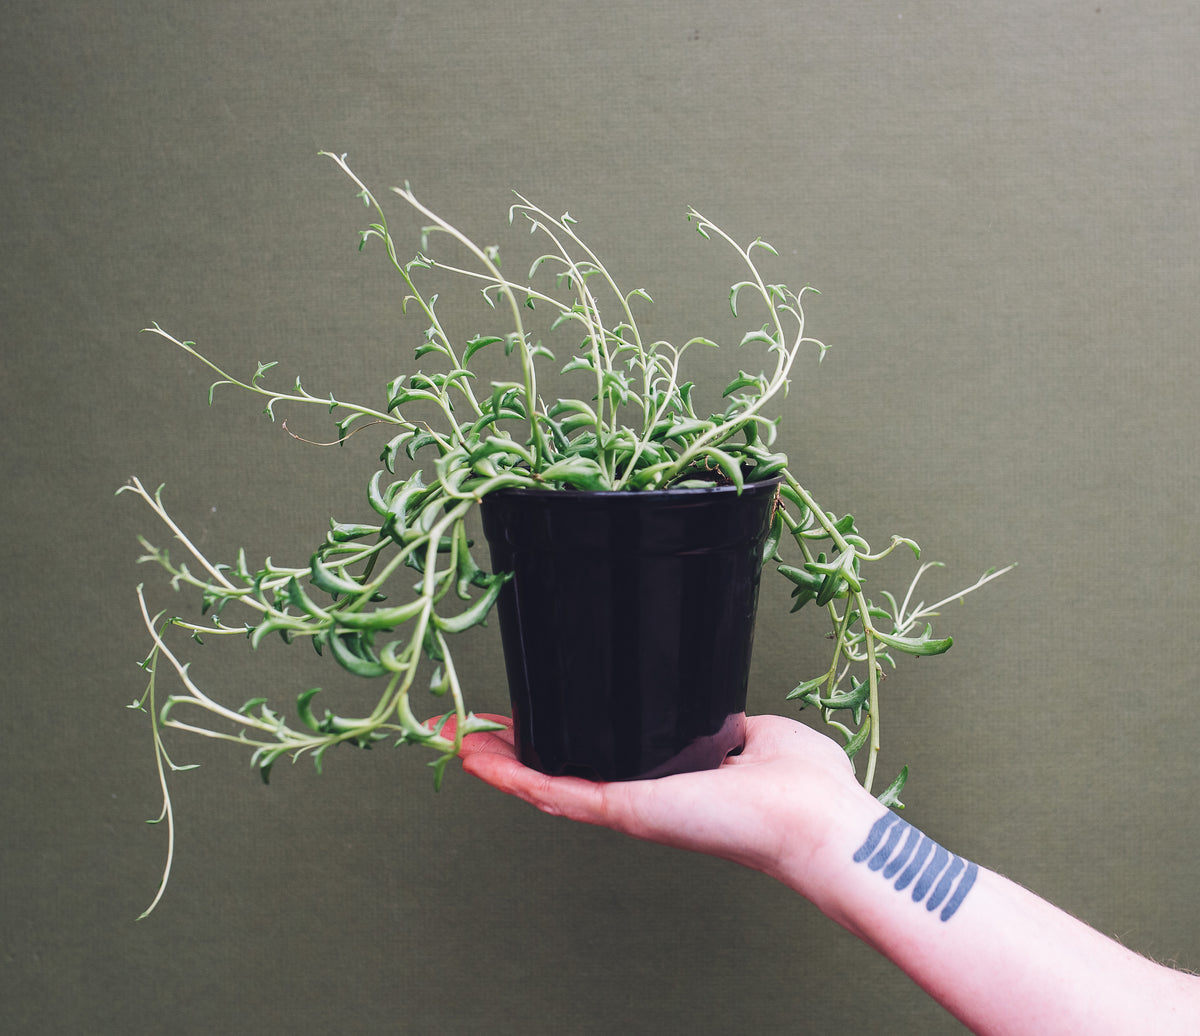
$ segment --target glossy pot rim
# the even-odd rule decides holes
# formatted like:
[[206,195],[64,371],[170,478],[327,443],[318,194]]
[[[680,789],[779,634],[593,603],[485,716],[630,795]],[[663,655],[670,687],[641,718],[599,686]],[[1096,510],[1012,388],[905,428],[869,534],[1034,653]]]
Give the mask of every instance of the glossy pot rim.
[[517,486],[508,486],[493,490],[482,497],[483,502],[494,496],[519,496],[533,498],[551,498],[564,501],[570,500],[591,501],[602,499],[624,499],[683,498],[705,496],[740,496],[746,493],[764,492],[769,488],[777,490],[783,481],[782,475],[768,479],[745,484],[740,488],[732,484],[695,487],[677,487],[625,490],[580,490],[565,488],[548,488]]

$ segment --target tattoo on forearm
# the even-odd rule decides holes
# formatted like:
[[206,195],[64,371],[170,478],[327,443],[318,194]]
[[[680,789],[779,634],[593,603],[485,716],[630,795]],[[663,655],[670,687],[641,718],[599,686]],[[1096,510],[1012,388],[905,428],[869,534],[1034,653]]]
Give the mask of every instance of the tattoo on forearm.
[[910,887],[913,902],[925,902],[926,909],[931,912],[941,907],[940,920],[945,922],[956,912],[975,882],[978,871],[977,865],[952,854],[890,811],[874,823],[866,839],[853,856],[854,863],[866,863],[872,871],[881,871],[886,880],[895,879],[894,888],[900,892]]

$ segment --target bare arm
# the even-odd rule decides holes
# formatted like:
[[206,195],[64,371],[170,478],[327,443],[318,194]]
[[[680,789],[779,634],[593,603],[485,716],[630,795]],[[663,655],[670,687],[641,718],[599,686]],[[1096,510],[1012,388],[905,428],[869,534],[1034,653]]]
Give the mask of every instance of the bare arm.
[[954,1015],[979,1033],[1200,1033],[1200,978],[1161,967],[1126,949],[1007,879],[954,855],[888,811],[856,783],[844,753],[833,741],[801,724],[778,716],[751,717],[746,749],[717,770],[637,782],[598,784],[575,778],[549,778],[516,761],[509,732],[469,736],[461,753],[465,770],[547,812],[611,828],[639,838],[726,858],[769,874],[809,899],[825,914],[891,959]]

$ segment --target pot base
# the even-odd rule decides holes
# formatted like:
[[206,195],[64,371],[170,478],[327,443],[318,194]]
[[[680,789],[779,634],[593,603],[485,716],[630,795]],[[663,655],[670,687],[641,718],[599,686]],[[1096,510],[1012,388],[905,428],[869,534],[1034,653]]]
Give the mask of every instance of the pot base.
[[[729,716],[721,727],[715,734],[697,739],[674,756],[642,773],[635,773],[616,779],[625,780],[650,779],[717,768],[731,755],[740,754],[744,747],[746,714],[741,712]],[[576,776],[597,782],[614,778],[602,776],[595,768],[568,763],[560,770],[552,774],[538,765],[533,752],[527,760],[518,739],[517,752],[523,763],[552,776]]]

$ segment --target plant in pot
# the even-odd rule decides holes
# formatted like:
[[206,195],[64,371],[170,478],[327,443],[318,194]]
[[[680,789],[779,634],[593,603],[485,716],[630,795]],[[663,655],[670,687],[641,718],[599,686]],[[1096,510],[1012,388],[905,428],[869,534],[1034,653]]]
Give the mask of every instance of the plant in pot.
[[[143,664],[149,684],[133,705],[151,717],[168,839],[167,867],[148,914],[161,899],[172,865],[174,827],[167,772],[176,769],[162,739],[167,728],[245,745],[265,781],[278,759],[310,757],[319,768],[330,747],[391,741],[431,748],[436,784],[467,734],[496,726],[468,711],[452,649],[453,635],[481,624],[498,607],[518,752],[532,767],[604,780],[644,778],[716,765],[742,745],[751,643],[761,569],[769,566],[791,585],[792,607],[821,611],[830,645],[827,666],[799,681],[788,697],[817,710],[862,765],[863,785],[873,789],[880,749],[880,680],[899,655],[935,655],[951,647],[928,623],[940,607],[1000,575],[994,571],[933,606],[914,599],[921,563],[905,593],[867,595],[869,568],[898,549],[920,553],[915,542],[899,535],[874,552],[853,517],[824,510],[797,479],[776,444],[778,421],[770,408],[784,395],[801,352],[823,358],[827,347],[806,333],[802,291],[767,281],[758,264],[775,251],[761,238],[743,246],[694,209],[687,215],[701,235],[733,250],[745,272],[728,294],[732,318],[753,320],[738,342],[751,367],[730,378],[717,409],[702,406],[684,368],[691,352],[717,345],[703,336],[678,344],[645,337],[638,316],[652,300],[642,288],[626,292],[578,233],[571,215],[552,216],[517,194],[508,223],[525,224],[545,248],[521,278],[502,272],[498,248],[481,246],[402,187],[393,192],[423,220],[420,251],[405,259],[379,200],[339,156],[323,152],[351,179],[372,216],[359,246],[379,245],[404,287],[401,310],[414,321],[418,370],[390,379],[376,406],[267,385],[270,362],[242,380],[156,324],[150,329],[217,373],[208,396],[225,384],[262,398],[272,419],[281,403],[323,407],[336,416],[337,444],[371,425],[392,430],[368,485],[364,521],[334,521],[306,563],[213,562],[170,516],[161,493],[135,478],[120,489],[144,499],[176,540],[175,554],[144,539],[144,560],[163,566],[174,589],[194,592],[201,614],[191,618],[151,612],[141,585],[137,597],[153,645]],[[304,641],[343,670],[379,686],[373,709],[354,716],[318,707],[318,688],[301,691],[290,709],[261,697],[234,698],[199,687],[168,634],[179,629],[199,642],[228,637]],[[447,278],[477,286],[480,310],[499,326],[458,341],[439,311],[437,284]],[[475,369],[488,354],[502,355],[512,374],[480,386]],[[482,565],[466,522],[479,506],[491,561]],[[540,387],[555,372],[575,387],[547,402]],[[448,704],[437,720],[419,718],[427,691]],[[897,806],[905,769],[878,796]],[[157,684],[172,672],[179,688],[167,694]]]

